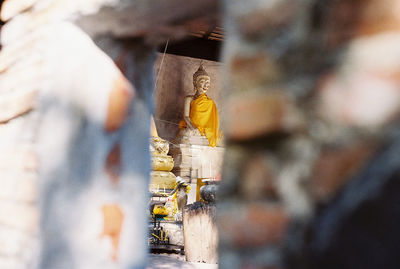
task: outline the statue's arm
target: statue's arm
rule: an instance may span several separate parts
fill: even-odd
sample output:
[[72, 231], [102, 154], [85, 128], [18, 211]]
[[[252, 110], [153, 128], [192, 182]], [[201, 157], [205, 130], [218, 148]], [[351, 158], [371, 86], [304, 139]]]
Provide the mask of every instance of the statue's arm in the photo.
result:
[[186, 120], [187, 126], [191, 129], [195, 129], [195, 128], [192, 123], [190, 117], [190, 108], [191, 102], [193, 99], [193, 97], [191, 96], [187, 96], [186, 98], [185, 96], [184, 107], [184, 111], [183, 115], [185, 122]]

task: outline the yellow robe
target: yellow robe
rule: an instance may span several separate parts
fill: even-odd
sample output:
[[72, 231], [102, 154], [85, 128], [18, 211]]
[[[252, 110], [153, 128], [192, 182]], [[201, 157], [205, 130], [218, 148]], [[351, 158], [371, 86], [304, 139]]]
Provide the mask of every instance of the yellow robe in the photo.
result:
[[201, 94], [200, 96], [195, 99], [191, 101], [190, 110], [190, 118], [194, 126], [199, 130], [201, 134], [206, 136], [209, 142], [209, 146], [215, 147], [218, 139], [220, 135], [219, 132], [219, 121], [217, 109], [216, 105], [212, 99], [205, 94]]

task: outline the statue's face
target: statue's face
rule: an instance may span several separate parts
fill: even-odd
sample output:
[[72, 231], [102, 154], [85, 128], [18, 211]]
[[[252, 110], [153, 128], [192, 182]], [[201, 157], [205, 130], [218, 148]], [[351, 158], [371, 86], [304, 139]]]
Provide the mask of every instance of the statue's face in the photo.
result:
[[206, 93], [208, 90], [210, 86], [210, 78], [207, 76], [201, 76], [197, 78], [197, 82], [196, 87], [198, 92], [199, 91], [201, 93]]

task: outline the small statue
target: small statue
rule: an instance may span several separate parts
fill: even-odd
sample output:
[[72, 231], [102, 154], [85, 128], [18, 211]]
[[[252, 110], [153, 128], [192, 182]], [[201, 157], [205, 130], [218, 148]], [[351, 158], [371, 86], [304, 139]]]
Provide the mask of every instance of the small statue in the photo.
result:
[[190, 191], [190, 187], [179, 175], [177, 178], [177, 184], [175, 196], [177, 207], [177, 212], [175, 216], [175, 219], [178, 221], [182, 221], [182, 212], [183, 208], [187, 205], [188, 195], [189, 189]]
[[184, 135], [188, 136], [193, 135], [204, 135], [208, 140], [210, 147], [215, 147], [220, 136], [218, 112], [216, 105], [212, 99], [206, 94], [210, 86], [210, 77], [204, 69], [201, 63], [198, 69], [193, 76], [193, 82], [195, 93], [194, 95], [186, 96], [184, 104], [184, 113], [183, 117], [184, 119], [180, 124], [180, 129], [184, 130]]
[[177, 201], [177, 206], [179, 211], [182, 211], [183, 207], [187, 205], [188, 196], [187, 193], [187, 185], [182, 185], [178, 188], [176, 197]]
[[174, 166], [174, 162], [172, 157], [168, 155], [169, 147], [169, 142], [159, 137], [154, 121], [153, 117], [151, 117], [151, 127], [150, 148], [152, 169], [151, 173], [150, 188], [153, 191], [161, 189], [173, 189], [175, 185], [176, 178], [174, 174], [170, 172]]

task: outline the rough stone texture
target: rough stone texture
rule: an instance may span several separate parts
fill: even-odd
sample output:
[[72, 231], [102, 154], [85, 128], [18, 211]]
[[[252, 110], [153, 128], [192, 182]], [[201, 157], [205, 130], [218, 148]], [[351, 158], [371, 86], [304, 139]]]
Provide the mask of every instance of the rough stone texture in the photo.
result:
[[288, 219], [286, 214], [282, 207], [270, 205], [268, 203], [256, 202], [249, 202], [238, 204], [234, 207], [226, 207], [222, 201], [220, 207], [222, 209], [218, 219], [219, 228], [222, 232], [220, 239], [220, 244], [223, 246], [227, 246], [231, 245], [241, 248], [256, 248], [265, 245], [271, 245], [275, 243], [279, 244], [282, 240], [287, 229]]
[[228, 139], [237, 140], [246, 140], [260, 136], [267, 135], [273, 133], [285, 133], [301, 127], [301, 121], [298, 115], [294, 109], [289, 97], [285, 95], [282, 91], [274, 90], [263, 92], [247, 92], [228, 97], [225, 106], [227, 107], [226, 111], [225, 128], [224, 133]]
[[215, 220], [215, 204], [203, 204], [198, 202], [193, 204], [188, 205], [183, 208], [183, 229], [185, 244], [185, 252], [186, 260], [190, 262], [201, 262], [213, 264], [217, 263], [218, 259], [217, 249], [218, 243], [218, 232]]
[[[144, 268], [146, 264], [147, 229], [145, 216], [150, 165], [148, 147], [149, 118], [152, 107], [150, 98], [153, 86], [152, 70], [155, 58], [152, 50], [139, 41], [129, 43], [130, 49], [125, 55], [126, 76], [131, 82], [124, 77], [110, 58], [96, 46], [90, 37], [65, 19], [73, 15], [93, 12], [106, 1], [88, 1], [84, 3], [70, 3], [66, 1], [24, 1], [9, 0], [0, 14], [7, 22], [1, 30], [0, 72], [0, 155], [1, 163], [0, 222], [0, 236], [4, 243], [0, 247], [0, 268], [129, 268], [133, 267]], [[112, 203], [119, 207], [123, 215], [123, 228], [114, 261], [111, 255], [115, 246], [108, 237], [100, 237], [103, 226], [102, 206]], [[115, 184], [107, 177], [104, 162], [108, 153], [117, 142], [123, 147], [121, 166], [116, 171], [119, 183]], [[113, 42], [114, 51], [121, 51], [125, 45]], [[127, 98], [134, 90], [132, 85], [136, 87], [137, 95], [135, 100]], [[120, 108], [125, 102], [125, 109]]]
[[323, 150], [320, 154], [319, 159], [316, 161], [310, 187], [313, 198], [322, 202], [331, 199], [334, 194], [350, 180], [354, 177], [354, 176], [367, 162], [370, 159], [377, 146], [370, 142], [365, 142], [363, 143], [354, 143], [346, 147], [346, 146]]
[[[113, 268], [144, 267], [146, 262], [146, 218], [148, 182], [150, 168], [149, 147], [149, 139], [150, 107], [147, 99], [152, 89], [152, 64], [155, 57], [150, 49], [138, 43], [127, 55], [127, 66], [126, 77], [131, 78], [138, 96], [129, 103], [128, 112], [121, 123], [116, 125], [111, 130], [107, 128], [110, 94], [115, 88], [115, 79], [121, 79], [122, 75], [110, 58], [100, 51], [88, 37], [78, 29], [71, 26], [65, 26], [57, 33], [62, 33], [57, 39], [69, 36], [74, 38], [74, 44], [82, 42], [77, 48], [82, 53], [81, 57], [70, 62], [68, 57], [61, 57], [57, 48], [49, 47], [49, 53], [63, 63], [41, 94], [39, 107], [40, 121], [38, 128], [38, 150], [40, 162], [40, 170], [39, 195], [43, 221], [47, 220], [48, 225], [41, 225], [42, 246], [39, 267], [44, 268], [81, 268], [94, 267]], [[111, 244], [109, 237], [100, 237], [103, 224], [102, 207], [109, 204], [116, 205], [123, 219], [119, 242]], [[119, 179], [115, 182], [106, 173], [106, 158], [117, 143], [121, 146], [121, 166], [115, 171]], [[80, 61], [84, 71], [76, 72], [74, 66]], [[125, 111], [116, 109], [111, 116], [125, 115]], [[54, 233], [60, 234], [59, 238], [53, 237]], [[131, 253], [131, 249], [136, 249], [135, 253]], [[69, 51], [75, 51], [73, 46]], [[137, 76], [139, 71], [143, 76]], [[129, 86], [131, 92], [134, 86]], [[59, 208], [65, 208], [61, 213]]]
[[279, 67], [272, 57], [263, 52], [253, 53], [255, 54], [243, 55], [240, 54], [234, 57], [231, 62], [230, 69], [231, 74], [230, 78], [232, 87], [232, 90], [241, 91], [246, 91], [251, 90], [255, 88], [263, 87], [266, 83], [270, 83], [278, 81], [281, 75]]
[[277, 188], [276, 177], [273, 165], [273, 161], [263, 152], [259, 152], [253, 155], [255, 156], [250, 156], [247, 161], [246, 166], [243, 170], [242, 179], [239, 183], [239, 190], [244, 200], [256, 200], [266, 198], [275, 199], [278, 197]]
[[253, 38], [265, 34], [271, 29], [276, 29], [289, 23], [295, 16], [297, 8], [299, 4], [297, 1], [289, 0], [284, 0], [262, 1], [255, 0], [250, 1], [250, 7], [246, 8], [242, 6], [235, 9], [237, 18], [238, 28], [245, 37]]
[[[1, 184], [0, 195], [0, 209], [1, 213], [0, 222], [0, 253], [1, 257], [0, 262], [0, 267], [12, 269], [17, 268], [31, 268], [35, 266], [35, 262], [37, 258], [38, 242], [37, 236], [38, 232], [37, 191], [36, 185], [38, 178], [37, 170], [38, 168], [38, 162], [33, 143], [34, 135], [34, 127], [36, 123], [36, 116], [34, 112], [29, 112], [17, 117], [11, 113], [6, 112], [4, 113], [13, 116], [6, 122], [0, 123], [0, 180]], [[2, 88], [2, 92], [7, 90], [7, 88]], [[0, 99], [2, 99], [3, 95], [0, 94]], [[3, 111], [7, 111], [2, 106]]]
[[37, 227], [38, 215], [36, 208], [29, 204], [21, 204], [7, 201], [3, 201], [0, 205], [0, 211], [1, 215], [0, 220], [0, 224], [8, 227], [12, 227], [28, 234], [31, 234], [35, 232]]
[[[244, 1], [223, 1], [227, 36], [223, 52], [228, 82], [222, 90], [226, 97], [225, 132], [228, 139], [219, 199], [218, 222], [220, 230], [220, 268], [352, 268], [395, 268], [400, 265], [393, 253], [400, 235], [392, 229], [398, 225], [396, 199], [393, 195], [397, 189], [398, 156], [394, 153], [398, 142], [399, 107], [398, 15], [399, 0], [376, 1], [342, 0], [316, 1], [258, 0]], [[274, 223], [276, 240], [271, 240], [267, 229], [257, 228], [257, 220], [262, 228], [272, 224], [262, 221], [271, 208], [278, 208], [270, 219], [281, 219]], [[258, 220], [242, 212], [254, 212], [254, 203], [258, 205]], [[238, 227], [249, 227], [248, 235]], [[258, 259], [256, 253], [262, 253], [265, 259]]]
[[396, 252], [398, 245], [398, 234], [397, 229], [399, 222], [398, 194], [399, 184], [398, 178], [399, 174], [399, 139], [397, 134], [367, 165], [340, 194], [319, 212], [314, 220], [310, 234], [307, 250], [310, 254], [308, 262], [308, 268], [351, 268], [375, 268], [384, 266], [386, 268], [397, 268], [399, 264]]
[[5, 122], [13, 118], [23, 114], [27, 112], [33, 108], [36, 102], [37, 90], [35, 89], [31, 89], [27, 91], [19, 91], [13, 92], [9, 94], [2, 94], [2, 98], [0, 104], [1, 108], [0, 115], [0, 122]]
[[[395, 45], [399, 43], [399, 34], [396, 32], [389, 32], [376, 35], [358, 38], [350, 44], [348, 49], [345, 53], [346, 57], [343, 65], [339, 67], [337, 71], [327, 75], [321, 80], [321, 87], [318, 97], [320, 101], [318, 109], [323, 118], [342, 125], [354, 125], [366, 128], [380, 128], [397, 117], [399, 113], [399, 103], [400, 97], [397, 89], [399, 81], [398, 74], [399, 67], [396, 58], [398, 60], [400, 49]], [[381, 58], [384, 53], [391, 54], [390, 58]], [[342, 75], [345, 71], [346, 76]], [[380, 105], [376, 105], [378, 101]]]

